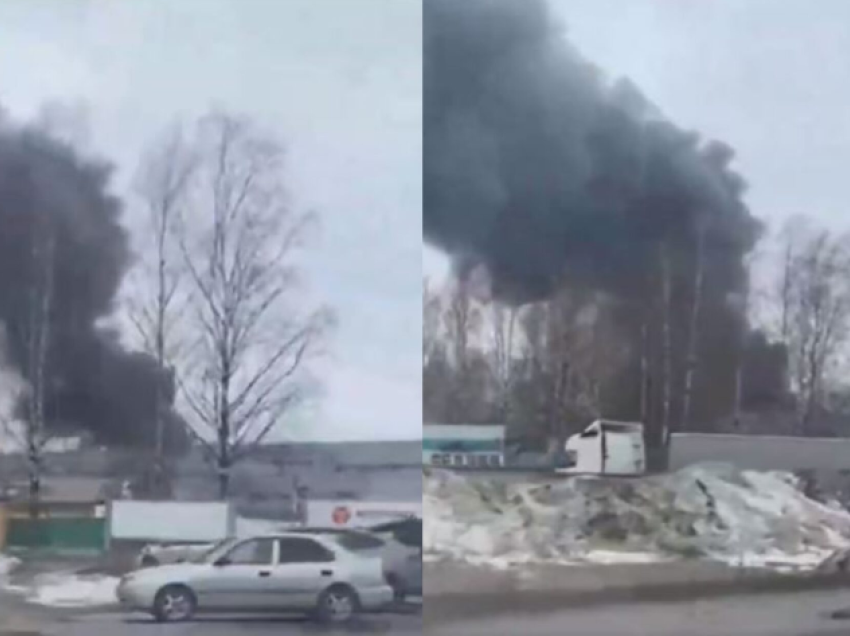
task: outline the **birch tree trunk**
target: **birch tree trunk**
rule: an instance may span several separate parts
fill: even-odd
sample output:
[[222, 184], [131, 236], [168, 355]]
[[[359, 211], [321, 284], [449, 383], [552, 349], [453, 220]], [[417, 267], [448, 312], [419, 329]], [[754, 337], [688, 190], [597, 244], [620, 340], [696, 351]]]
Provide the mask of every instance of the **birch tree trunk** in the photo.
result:
[[687, 351], [681, 427], [683, 431], [690, 428], [695, 375], [698, 367], [698, 351], [700, 316], [702, 305], [704, 283], [705, 257], [705, 243], [706, 227], [704, 222], [699, 225], [698, 230], [694, 269], [693, 292], [693, 297], [689, 321]]
[[55, 243], [51, 232], [45, 229], [36, 249], [34, 255], [38, 278], [30, 291], [29, 362], [30, 401], [26, 434], [28, 475], [29, 513], [33, 519], [40, 515], [40, 503], [42, 487], [43, 451], [46, 439], [46, 419], [45, 415], [47, 362], [47, 356], [50, 343], [50, 319], [53, 297]]
[[640, 415], [641, 421], [645, 426], [649, 421], [650, 412], [649, 405], [649, 385], [649, 347], [650, 343], [649, 336], [649, 325], [648, 320], [645, 316], [641, 326], [641, 347], [640, 370]]
[[[146, 209], [148, 223], [140, 235], [141, 241], [139, 262], [134, 271], [142, 276], [129, 301], [129, 316], [135, 326], [144, 349], [155, 358], [159, 371], [154, 389], [154, 427], [153, 462], [148, 473], [152, 479], [149, 496], [168, 498], [171, 493], [166, 429], [168, 413], [173, 405], [174, 387], [182, 337], [179, 328], [185, 321], [185, 302], [186, 270], [179, 248], [177, 231], [182, 217], [196, 167], [196, 159], [184, 140], [184, 134], [180, 125], [175, 125], [145, 152], [136, 175], [136, 189]], [[168, 384], [160, 378], [167, 374]]]
[[195, 341], [192, 348], [195, 358], [180, 377], [181, 394], [199, 430], [188, 427], [215, 467], [219, 498], [226, 499], [230, 493], [232, 471], [239, 461], [257, 450], [266, 438], [304, 398], [310, 381], [304, 372], [308, 360], [317, 353], [325, 334], [334, 324], [334, 316], [326, 307], [311, 308], [298, 294], [299, 254], [314, 216], [297, 211], [289, 205], [283, 175], [283, 147], [249, 120], [215, 112], [201, 120], [196, 145], [197, 169], [193, 173], [193, 201], [181, 226], [180, 244], [186, 268]]
[[661, 430], [661, 463], [666, 467], [670, 439], [672, 398], [672, 382], [673, 378], [672, 367], [673, 363], [672, 338], [672, 276], [669, 245], [666, 241], [661, 249], [661, 276], [663, 312], [662, 325], [662, 364], [663, 370]]

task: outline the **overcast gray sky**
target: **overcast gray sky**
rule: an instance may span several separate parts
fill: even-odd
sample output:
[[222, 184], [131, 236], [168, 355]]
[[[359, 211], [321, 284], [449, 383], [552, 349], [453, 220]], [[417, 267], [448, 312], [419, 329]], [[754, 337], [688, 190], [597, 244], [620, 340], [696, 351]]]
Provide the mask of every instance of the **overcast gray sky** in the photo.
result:
[[292, 194], [296, 204], [320, 212], [324, 225], [305, 266], [313, 294], [337, 309], [340, 325], [321, 373], [326, 392], [321, 409], [287, 432], [293, 437], [346, 438], [420, 438], [421, 432], [421, 0], [3, 0], [0, 4], [0, 103], [16, 117], [31, 118], [46, 100], [87, 104], [91, 146], [119, 164], [117, 188], [125, 188], [140, 152], [176, 115], [189, 120], [214, 106], [254, 116], [277, 133], [288, 146]]
[[[628, 76], [677, 124], [731, 144], [738, 153], [737, 168], [750, 184], [747, 199], [754, 213], [775, 227], [792, 214], [808, 214], [822, 223], [844, 230], [850, 217], [850, 197], [847, 190], [850, 157], [850, 3], [843, 0], [587, 0], [549, 0], [552, 7], [568, 26], [570, 39], [583, 54], [611, 76]], [[445, 270], [444, 258], [431, 250], [425, 250], [425, 271], [433, 276]]]

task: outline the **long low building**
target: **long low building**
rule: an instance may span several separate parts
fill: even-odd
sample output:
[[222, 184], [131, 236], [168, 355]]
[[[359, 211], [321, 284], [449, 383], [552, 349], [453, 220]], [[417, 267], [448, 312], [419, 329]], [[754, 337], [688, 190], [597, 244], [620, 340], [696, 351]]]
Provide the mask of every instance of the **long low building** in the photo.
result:
[[671, 436], [670, 459], [670, 468], [674, 470], [696, 463], [705, 462], [723, 462], [754, 470], [804, 471], [808, 470], [831, 471], [850, 471], [850, 438], [812, 438], [789, 436], [744, 435], [697, 433], [676, 433]]
[[455, 468], [497, 468], [505, 465], [505, 425], [424, 424], [422, 447], [423, 465], [448, 466]]
[[[850, 438], [816, 438], [791, 436], [748, 435], [701, 433], [674, 433], [671, 438], [670, 469], [675, 470], [697, 463], [710, 462], [730, 463], [743, 468], [758, 470], [808, 471], [850, 471]], [[525, 469], [544, 472], [552, 467], [552, 459], [544, 453], [527, 453], [521, 457], [512, 454], [505, 440], [505, 425], [424, 424], [422, 450], [424, 465], [443, 466], [459, 469]]]

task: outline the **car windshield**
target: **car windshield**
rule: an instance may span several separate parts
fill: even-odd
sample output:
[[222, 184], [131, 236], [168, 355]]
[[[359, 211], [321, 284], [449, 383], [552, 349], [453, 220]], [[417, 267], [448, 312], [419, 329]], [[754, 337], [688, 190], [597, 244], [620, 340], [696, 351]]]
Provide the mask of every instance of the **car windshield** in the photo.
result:
[[237, 541], [235, 538], [229, 538], [219, 542], [209, 549], [192, 558], [190, 562], [197, 563], [212, 563], [226, 553], [230, 548], [234, 546]]

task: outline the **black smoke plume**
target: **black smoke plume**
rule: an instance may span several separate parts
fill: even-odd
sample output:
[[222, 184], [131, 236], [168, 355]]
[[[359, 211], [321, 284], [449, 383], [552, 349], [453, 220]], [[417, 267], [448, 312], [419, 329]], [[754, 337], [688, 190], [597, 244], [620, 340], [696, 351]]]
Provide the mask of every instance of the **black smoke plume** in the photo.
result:
[[674, 127], [629, 81], [610, 82], [574, 50], [542, 0], [424, 0], [424, 232], [427, 240], [452, 255], [461, 270], [484, 264], [489, 272], [495, 297], [507, 302], [520, 303], [546, 297], [565, 276], [618, 295], [638, 293], [655, 263], [659, 243], [693, 244], [700, 223], [706, 223], [710, 247], [719, 256], [716, 275], [728, 292], [740, 289], [745, 279], [739, 256], [752, 248], [760, 230], [742, 202], [743, 180], [728, 169], [734, 152], [723, 143], [702, 143], [698, 135]]
[[[116, 295], [131, 259], [127, 233], [121, 224], [122, 203], [109, 192], [111, 166], [83, 158], [71, 148], [34, 127], [22, 127], [5, 120], [0, 123], [0, 331], [5, 331], [5, 360], [26, 380], [32, 369], [33, 305], [44, 288], [48, 268], [53, 277], [45, 368], [45, 417], [49, 432], [89, 431], [98, 443], [142, 447], [154, 444], [156, 386], [169, 387], [169, 375], [148, 355], [124, 350], [117, 333], [101, 325], [115, 310]], [[185, 435], [176, 414], [169, 408], [167, 444], [175, 449], [185, 444]], [[17, 406], [17, 416], [29, 417], [25, 398]], [[42, 249], [48, 243], [54, 246], [52, 250]]]

